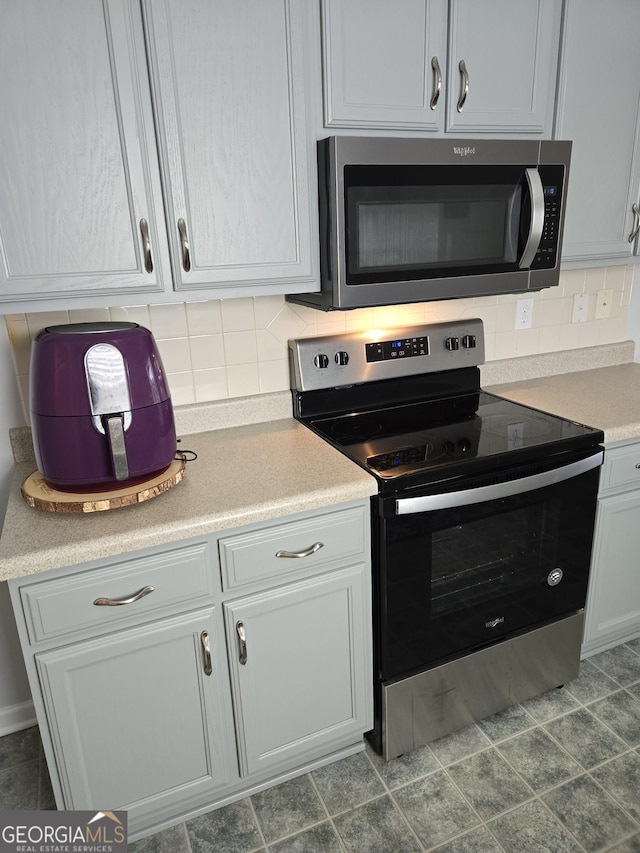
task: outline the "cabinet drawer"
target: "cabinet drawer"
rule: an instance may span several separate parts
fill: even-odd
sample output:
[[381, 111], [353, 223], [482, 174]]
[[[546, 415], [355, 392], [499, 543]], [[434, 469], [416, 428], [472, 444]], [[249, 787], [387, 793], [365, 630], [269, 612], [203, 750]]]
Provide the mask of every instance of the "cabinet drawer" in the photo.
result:
[[273, 579], [303, 572], [311, 574], [335, 560], [341, 560], [363, 554], [368, 543], [368, 508], [356, 507], [321, 515], [308, 519], [274, 526], [222, 539], [219, 544], [223, 589], [232, 589], [259, 581]]
[[640, 443], [604, 451], [605, 459], [602, 471], [600, 485], [600, 492], [612, 489], [616, 490], [640, 487]]
[[[213, 573], [206, 543], [202, 543], [116, 563], [105, 567], [22, 587], [20, 591], [30, 642], [38, 642], [72, 633], [105, 626], [126, 620], [143, 622], [155, 617], [162, 609], [170, 607], [173, 611], [203, 604], [211, 601]], [[120, 604], [95, 603], [101, 600], [121, 600]]]

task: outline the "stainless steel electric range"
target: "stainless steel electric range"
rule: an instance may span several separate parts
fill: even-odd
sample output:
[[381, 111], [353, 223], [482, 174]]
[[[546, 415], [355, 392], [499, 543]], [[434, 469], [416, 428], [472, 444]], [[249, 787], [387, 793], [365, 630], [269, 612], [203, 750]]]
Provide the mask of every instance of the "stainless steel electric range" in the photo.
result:
[[473, 320], [300, 339], [289, 342], [295, 417], [378, 479], [378, 491], [371, 501], [372, 525], [375, 725], [369, 736], [374, 748], [388, 759], [577, 677], [600, 469], [603, 458], [603, 432], [495, 396], [481, 390], [479, 365], [485, 360], [482, 320]]

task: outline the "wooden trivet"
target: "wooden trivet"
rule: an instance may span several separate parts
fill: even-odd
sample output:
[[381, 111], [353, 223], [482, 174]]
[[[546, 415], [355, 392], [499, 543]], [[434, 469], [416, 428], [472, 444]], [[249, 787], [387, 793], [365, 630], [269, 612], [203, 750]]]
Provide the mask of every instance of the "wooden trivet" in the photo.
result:
[[169, 490], [184, 478], [187, 459], [183, 457], [174, 461], [160, 474], [148, 480], [119, 489], [99, 492], [74, 493], [61, 491], [48, 484], [40, 471], [34, 471], [22, 484], [22, 495], [27, 504], [34, 508], [50, 512], [63, 513], [86, 513], [109, 510], [132, 505], [151, 499]]

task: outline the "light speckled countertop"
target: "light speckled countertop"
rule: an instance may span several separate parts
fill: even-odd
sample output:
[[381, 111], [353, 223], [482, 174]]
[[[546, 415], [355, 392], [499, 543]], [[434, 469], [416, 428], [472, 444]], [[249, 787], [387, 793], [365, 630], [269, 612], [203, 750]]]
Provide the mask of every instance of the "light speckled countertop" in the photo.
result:
[[607, 444], [619, 441], [640, 438], [640, 363], [628, 363], [617, 365], [483, 387], [485, 390], [524, 404], [603, 430]]
[[[119, 554], [363, 498], [377, 493], [376, 480], [291, 417], [291, 393], [277, 393], [176, 409], [176, 423], [182, 446], [198, 452], [198, 460], [188, 464], [185, 479], [168, 492], [142, 504], [110, 511], [78, 515], [59, 515], [29, 508], [21, 497], [20, 486], [35, 467], [29, 429], [12, 430], [16, 466], [0, 544], [0, 581]], [[640, 437], [640, 364], [633, 363], [633, 342], [624, 343], [489, 363], [481, 366], [482, 386], [493, 393], [604, 430], [606, 443]]]
[[199, 455], [196, 461], [188, 463], [184, 480], [166, 493], [141, 504], [109, 511], [73, 515], [50, 513], [29, 508], [22, 498], [19, 488], [35, 467], [34, 462], [20, 462], [16, 466], [0, 544], [0, 581], [180, 540], [367, 497], [377, 492], [376, 480], [291, 417], [267, 422], [183, 435], [181, 449], [192, 449]]

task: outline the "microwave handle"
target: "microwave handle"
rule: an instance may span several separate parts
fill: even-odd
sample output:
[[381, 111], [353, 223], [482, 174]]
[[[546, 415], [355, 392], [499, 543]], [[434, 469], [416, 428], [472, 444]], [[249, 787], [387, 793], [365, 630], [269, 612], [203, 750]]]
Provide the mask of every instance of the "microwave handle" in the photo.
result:
[[526, 244], [518, 264], [519, 268], [526, 269], [530, 267], [538, 249], [542, 235], [544, 223], [544, 193], [541, 179], [537, 168], [527, 168], [525, 172], [531, 203], [531, 218], [529, 232]]
[[412, 498], [400, 498], [395, 501], [395, 515], [401, 515], [461, 507], [497, 499], [501, 499], [553, 485], [584, 473], [602, 465], [604, 458], [604, 451], [600, 450], [588, 457], [552, 470], [505, 482], [442, 494], [428, 495]]

